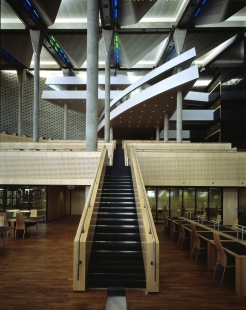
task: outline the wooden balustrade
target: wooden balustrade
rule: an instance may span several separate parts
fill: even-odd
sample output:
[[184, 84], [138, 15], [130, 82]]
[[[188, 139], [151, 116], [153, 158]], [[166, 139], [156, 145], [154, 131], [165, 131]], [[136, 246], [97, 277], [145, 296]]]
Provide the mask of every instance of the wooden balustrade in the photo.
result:
[[97, 214], [100, 202], [100, 195], [103, 184], [104, 176], [108, 159], [107, 151], [106, 146], [102, 152], [96, 171], [94, 179], [86, 200], [85, 205], [77, 231], [74, 241], [74, 247], [73, 270], [73, 291], [85, 291], [86, 287], [86, 276], [90, 255], [92, 243], [94, 236], [94, 232], [97, 219]]
[[145, 269], [146, 281], [146, 290], [149, 292], [159, 292], [159, 242], [152, 216], [149, 204], [141, 174], [137, 160], [135, 156], [135, 152], [132, 148], [129, 160], [131, 168], [134, 190], [135, 197], [137, 208], [137, 213], [139, 225], [140, 234], [143, 257]]

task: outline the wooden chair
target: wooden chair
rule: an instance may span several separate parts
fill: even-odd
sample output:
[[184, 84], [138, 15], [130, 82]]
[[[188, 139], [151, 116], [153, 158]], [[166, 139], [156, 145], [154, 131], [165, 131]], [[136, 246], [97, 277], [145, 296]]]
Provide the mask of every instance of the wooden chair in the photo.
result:
[[198, 235], [197, 234], [195, 226], [192, 222], [191, 224], [192, 236], [192, 245], [193, 245], [190, 258], [191, 260], [193, 253], [194, 249], [198, 250], [197, 251], [197, 253], [195, 261], [196, 263], [200, 250], [208, 249], [206, 248], [208, 247], [201, 247], [201, 241]]
[[[8, 227], [9, 225], [9, 223], [7, 217], [6, 212], [0, 212], [0, 217], [3, 217], [4, 221], [2, 226]], [[8, 239], [8, 232], [9, 234], [8, 230], [7, 233], [5, 233], [7, 236]], [[0, 225], [1, 227], [1, 223]]]
[[201, 219], [202, 223], [203, 225], [203, 221], [207, 220], [206, 219], [206, 213], [208, 212], [204, 211], [203, 214], [199, 214], [197, 215], [198, 221], [198, 223]]
[[17, 230], [23, 230], [23, 238], [24, 240], [25, 233], [27, 229], [30, 225], [29, 225], [24, 221], [23, 214], [21, 212], [17, 212], [16, 215], [16, 220], [15, 233], [15, 237], [16, 239], [16, 234]]
[[218, 213], [217, 218], [212, 219], [211, 222], [214, 223], [214, 231], [215, 229], [215, 225], [217, 224], [218, 225], [218, 229], [219, 231], [219, 227], [221, 220], [221, 215], [219, 214]]
[[170, 222], [170, 238], [173, 239], [174, 235], [178, 233], [178, 231], [177, 231], [174, 223], [171, 217]]
[[0, 227], [4, 227], [4, 217], [0, 215]]
[[[4, 225], [4, 217], [2, 216], [0, 216], [0, 227], [3, 227]], [[3, 242], [3, 246], [5, 247], [3, 235], [3, 233], [0, 233], [0, 236]]]
[[221, 280], [220, 285], [221, 285], [223, 280], [224, 274], [226, 269], [229, 268], [235, 267], [235, 258], [233, 257], [232, 256], [230, 262], [221, 244], [220, 237], [218, 233], [217, 232], [213, 232], [215, 245], [217, 252], [216, 263], [213, 275], [213, 279], [214, 278], [216, 270], [218, 264], [222, 266], [224, 268], [223, 271]]
[[238, 225], [238, 219], [234, 219], [234, 220], [231, 227], [232, 229], [236, 229], [235, 226]]
[[[31, 210], [30, 214], [30, 218], [35, 217], [37, 217], [37, 211], [38, 210], [35, 209]], [[38, 230], [38, 222], [36, 221], [34, 222], [30, 222], [28, 223], [30, 227], [31, 226], [36, 226], [37, 232]]]
[[37, 217], [37, 211], [38, 210], [34, 209], [32, 211], [31, 209], [30, 216], [31, 217]]
[[169, 228], [169, 224], [166, 216], [164, 212], [164, 233], [168, 231]]
[[190, 239], [188, 238], [190, 237], [186, 236], [185, 231], [184, 229], [180, 218], [178, 218], [179, 229], [178, 232], [179, 237], [177, 245], [178, 247], [179, 243], [181, 240], [182, 238], [181, 248], [181, 250], [185, 239]]

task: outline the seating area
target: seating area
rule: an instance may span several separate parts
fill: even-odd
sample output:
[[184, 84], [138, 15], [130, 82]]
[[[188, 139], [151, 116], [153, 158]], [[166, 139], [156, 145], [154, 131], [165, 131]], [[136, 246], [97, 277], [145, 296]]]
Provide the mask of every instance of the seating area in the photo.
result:
[[[219, 216], [213, 221], [206, 221], [205, 214], [200, 217], [196, 217], [192, 219], [184, 217], [168, 217], [164, 218], [169, 224], [169, 231], [166, 223], [164, 233], [170, 233], [170, 239], [174, 241], [175, 234], [174, 232], [178, 231], [178, 245], [182, 239], [182, 235], [191, 240], [190, 244], [185, 247], [189, 249], [190, 255], [190, 259], [192, 259], [195, 253], [195, 262], [197, 262], [201, 251], [205, 254], [206, 262], [205, 268], [208, 270], [213, 271], [212, 277], [215, 278], [216, 274], [219, 273], [218, 266], [223, 268], [219, 285], [222, 285], [226, 270], [235, 268], [237, 272], [234, 271], [235, 277], [235, 292], [240, 295], [246, 296], [246, 279], [245, 275], [246, 269], [246, 249], [245, 234], [244, 230], [241, 231], [242, 235], [240, 234], [238, 229], [237, 220], [234, 221], [232, 226], [221, 225], [221, 216]], [[184, 238], [181, 244], [183, 245]], [[202, 223], [200, 221], [202, 217]]]
[[11, 212], [0, 212], [0, 230], [1, 238], [4, 246], [4, 239], [9, 238], [9, 232], [11, 232], [10, 237], [10, 239], [17, 238], [19, 235], [19, 230], [22, 234], [22, 238], [24, 239], [27, 232], [30, 233], [30, 228], [36, 226], [36, 230], [38, 233], [38, 222], [43, 221], [45, 217], [41, 216], [37, 216], [37, 210], [31, 210], [27, 212], [21, 212], [18, 210], [11, 210]]
[[[0, 243], [0, 250], [1, 262], [4, 261], [4, 267], [1, 272], [0, 285], [5, 290], [1, 297], [1, 304], [6, 305], [5, 309], [26, 309], [28, 304], [28, 309], [44, 309], [44, 304], [47, 309], [87, 309], [94, 310], [105, 309], [107, 290], [87, 290], [81, 294], [72, 291], [71, 287], [72, 269], [73, 264], [72, 260], [73, 246], [72, 242], [80, 219], [80, 216], [65, 216], [48, 223], [39, 223], [39, 234], [29, 238], [5, 239], [5, 250]], [[231, 275], [235, 269], [231, 268], [231, 272], [226, 271], [221, 288], [219, 284], [222, 271], [216, 270], [215, 280], [212, 277], [213, 271], [206, 270], [204, 256], [199, 257], [197, 263], [190, 259], [186, 249], [188, 245], [188, 241], [184, 243], [182, 251], [175, 241], [171, 241], [168, 233], [163, 234], [163, 225], [157, 225], [156, 227], [160, 243], [160, 293], [146, 294], [144, 290], [127, 290], [127, 306], [129, 310], [156, 309], [154, 310], [173, 309], [189, 310], [199, 308], [206, 309], [225, 309], [229, 310], [244, 309], [245, 305], [245, 298], [234, 293], [234, 284]], [[61, 241], [61, 231], [66, 231]], [[42, 275], [38, 282], [35, 275]], [[18, 268], [18, 279], [16, 275], [16, 268]], [[24, 242], [28, 246], [23, 246]]]

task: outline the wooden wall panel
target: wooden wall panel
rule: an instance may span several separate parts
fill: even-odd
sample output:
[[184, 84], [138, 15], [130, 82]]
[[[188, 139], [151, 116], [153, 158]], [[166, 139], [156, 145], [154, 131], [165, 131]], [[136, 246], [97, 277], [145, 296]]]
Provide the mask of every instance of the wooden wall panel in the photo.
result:
[[50, 221], [51, 221], [64, 215], [65, 213], [65, 207], [64, 209], [65, 203], [65, 197], [64, 188], [60, 186], [48, 186], [48, 206], [47, 204], [48, 210], [48, 215], [47, 220]]
[[136, 152], [144, 181], [145, 185], [154, 186], [152, 185], [163, 186], [241, 186], [245, 186], [246, 182], [246, 153], [214, 152], [213, 153], [207, 152], [203, 153], [199, 152], [172, 152], [171, 154], [166, 152], [161, 152], [155, 153], [150, 151], [148, 152]]
[[85, 190], [83, 189], [73, 189], [75, 190], [71, 190], [71, 215], [80, 215], [82, 214], [85, 203]]
[[90, 185], [94, 176], [100, 153], [101, 152], [69, 152], [47, 151], [4, 151], [0, 153], [0, 184], [25, 184], [32, 185], [30, 184], [41, 185]]

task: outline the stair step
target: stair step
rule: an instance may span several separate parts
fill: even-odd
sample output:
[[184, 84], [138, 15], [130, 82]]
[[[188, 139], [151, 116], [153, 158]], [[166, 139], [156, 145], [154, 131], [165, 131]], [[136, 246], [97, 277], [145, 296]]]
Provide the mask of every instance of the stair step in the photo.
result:
[[113, 202], [102, 202], [101, 201], [100, 206], [121, 207], [130, 207], [135, 206], [135, 202], [127, 201], [117, 201], [119, 202], [115, 201], [116, 202], [111, 201]]
[[90, 288], [106, 288], [106, 289], [110, 287], [122, 287], [132, 289], [143, 289], [147, 286], [146, 285], [145, 277], [140, 279], [136, 279], [136, 281], [131, 275], [130, 279], [125, 279], [119, 275], [115, 278], [108, 278], [101, 276], [100, 278], [98, 275], [94, 275], [94, 277], [89, 277], [87, 280], [87, 287]]
[[98, 212], [92, 215], [97, 218], [91, 252], [87, 275], [87, 287], [96, 288], [120, 287], [131, 288], [145, 288], [146, 286], [144, 266], [140, 238], [135, 199], [131, 173], [131, 168], [128, 166], [124, 166], [124, 151], [117, 147], [114, 153], [114, 166], [106, 166], [103, 188], [97, 192], [100, 198]]
[[132, 241], [116, 241], [118, 242], [112, 241], [93, 241], [92, 246], [92, 251], [99, 250], [105, 251], [109, 251], [112, 253], [121, 251], [123, 254], [123, 252], [136, 251], [141, 251], [141, 244], [140, 242]]
[[139, 227], [136, 225], [109, 225], [97, 225], [95, 229], [95, 233], [139, 233]]
[[130, 257], [130, 259], [120, 260], [116, 258], [116, 260], [112, 260], [109, 256], [107, 260], [106, 259], [102, 261], [103, 260], [98, 261], [96, 257], [92, 258], [90, 262], [90, 264], [94, 269], [94, 266], [99, 266], [97, 265], [105, 266], [105, 268], [111, 267], [113, 266], [118, 267], [116, 266], [123, 267], [129, 267], [134, 268], [132, 267], [141, 268], [144, 270], [144, 266], [140, 263], [143, 263], [142, 257], [139, 257], [139, 259], [132, 260]]
[[136, 213], [136, 210], [135, 206], [129, 207], [131, 206], [119, 206], [118, 208], [110, 206], [100, 206], [99, 212], [112, 212], [116, 213], [127, 212], [132, 212]]
[[114, 199], [106, 200], [108, 199], [103, 199], [100, 201], [96, 201], [101, 204], [100, 205], [104, 206], [106, 204], [110, 204], [108, 205], [112, 204], [119, 205], [124, 205], [126, 206], [130, 204], [131, 206], [135, 206], [135, 199], [124, 199], [122, 196], [122, 199], [116, 200], [118, 199]]
[[116, 195], [120, 194], [125, 195], [132, 195], [134, 194], [134, 190], [132, 188], [128, 189], [130, 188], [123, 188], [125, 189], [120, 188], [116, 188], [112, 189], [109, 188], [105, 189], [106, 188], [103, 189], [98, 191], [98, 193], [104, 194], [107, 195]]
[[106, 266], [101, 264], [94, 264], [96, 265], [91, 265], [88, 271], [89, 274], [96, 273], [101, 275], [105, 274], [107, 276], [113, 276], [117, 274], [120, 275], [124, 274], [126, 276], [130, 274], [132, 277], [132, 275], [136, 275], [139, 276], [139, 275], [143, 276], [145, 273], [143, 266], [119, 266], [121, 265], [115, 266]]
[[106, 225], [110, 226], [121, 225], [134, 225], [138, 226], [138, 220], [136, 219], [127, 219], [111, 218], [102, 218], [104, 219], [98, 218], [97, 221], [97, 225]]
[[117, 262], [117, 263], [128, 264], [138, 263], [139, 264], [143, 263], [142, 251], [127, 251], [129, 252], [115, 251], [114, 252], [103, 250], [105, 251], [99, 250], [95, 250], [95, 251], [91, 253], [90, 262], [90, 263], [94, 263], [99, 260], [104, 263]]
[[138, 241], [138, 242], [140, 241], [140, 237], [139, 233], [95, 233], [94, 237], [94, 241]]
[[94, 216], [97, 215], [97, 219], [128, 219], [137, 220], [137, 215], [135, 211], [135, 213], [131, 212], [99, 212], [97, 213], [93, 213]]

